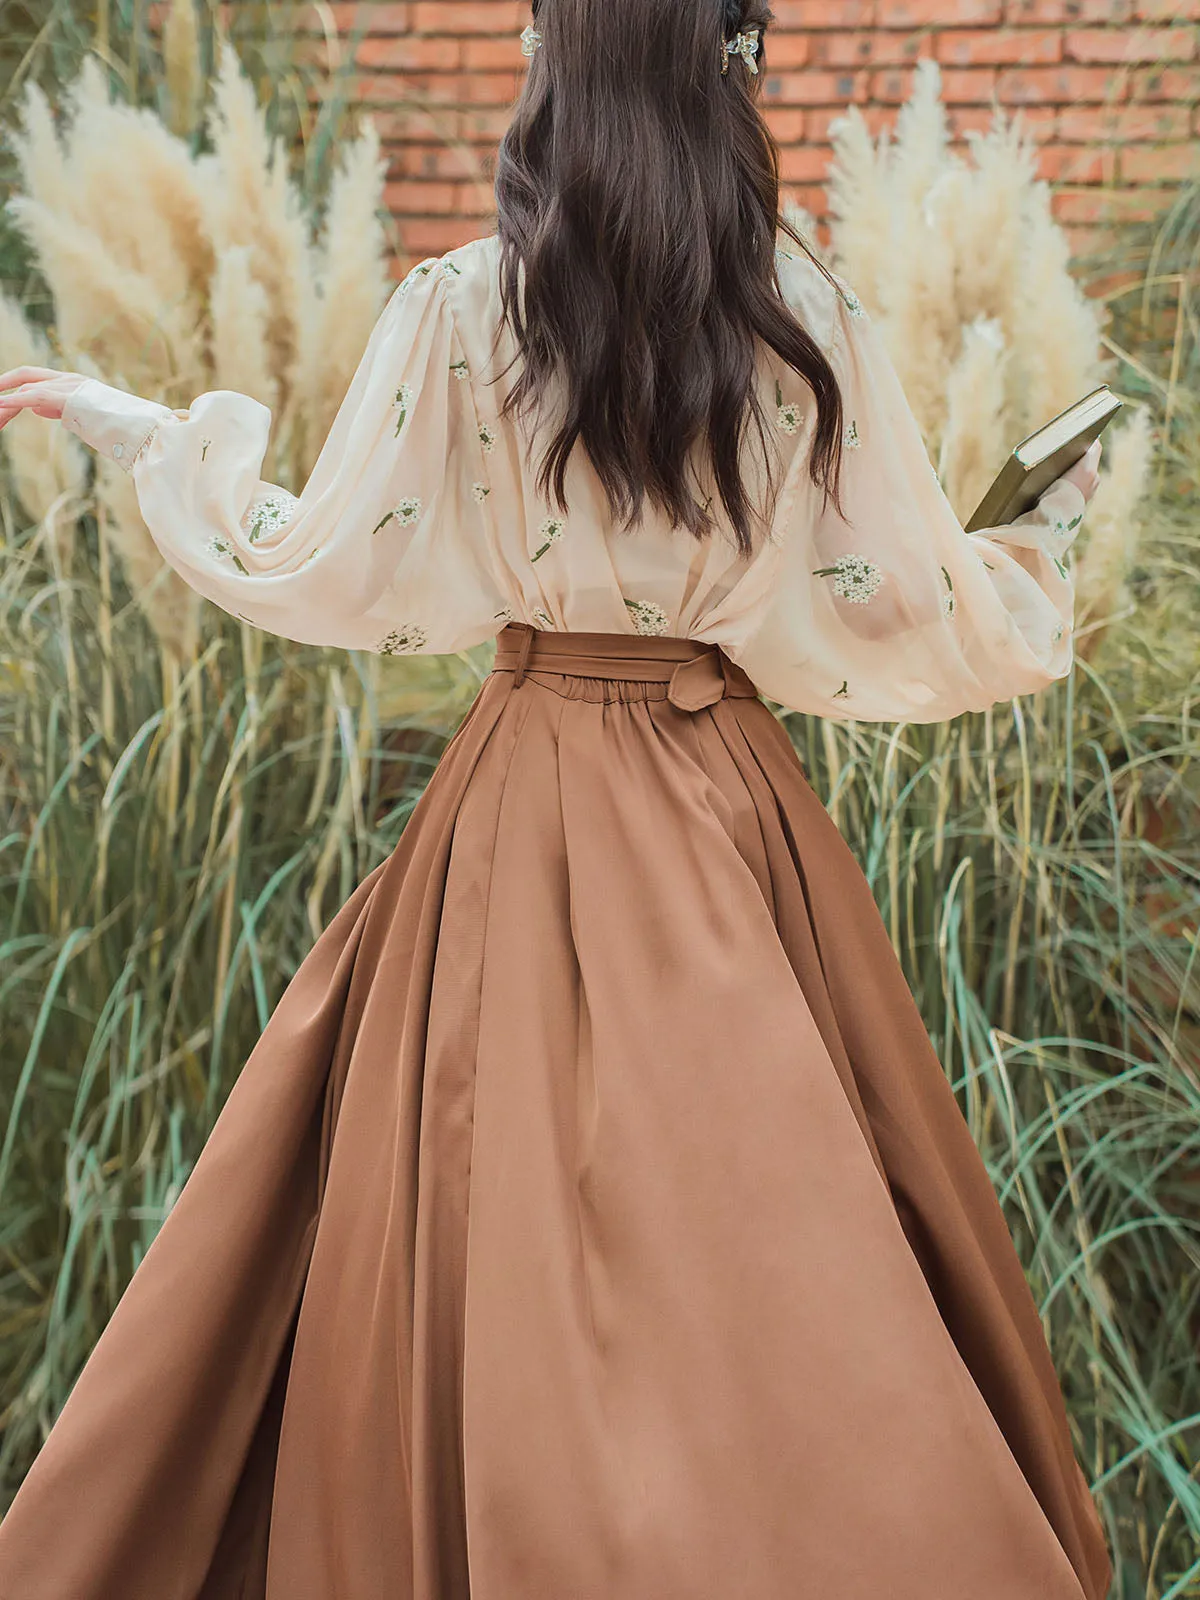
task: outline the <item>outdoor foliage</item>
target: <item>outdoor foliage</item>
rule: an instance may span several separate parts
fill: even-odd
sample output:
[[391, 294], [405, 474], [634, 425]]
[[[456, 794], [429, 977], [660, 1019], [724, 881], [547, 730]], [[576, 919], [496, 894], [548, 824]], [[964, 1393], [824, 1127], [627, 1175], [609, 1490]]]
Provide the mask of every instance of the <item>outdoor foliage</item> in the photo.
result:
[[[1040, 1305], [1115, 1552], [1121, 1600], [1165, 1600], [1200, 1589], [1200, 1374], [1198, 856], [1195, 616], [1200, 594], [1195, 518], [1197, 366], [1194, 251], [1200, 199], [1182, 200], [1155, 238], [1126, 235], [1088, 273], [1115, 281], [1102, 300], [1083, 298], [1016, 129], [998, 126], [964, 162], [947, 149], [935, 77], [923, 74], [894, 145], [878, 149], [852, 120], [839, 132], [832, 254], [882, 324], [953, 502], [964, 511], [1017, 434], [1103, 375], [1132, 403], [1078, 556], [1082, 616], [1077, 673], [1048, 694], [934, 728], [786, 720], [808, 771], [860, 858], [991, 1173]], [[192, 599], [164, 572], [121, 479], [91, 467], [68, 436], [32, 421], [7, 430], [0, 493], [0, 1122], [0, 1477], [11, 1494], [197, 1155], [238, 1069], [311, 941], [352, 888], [393, 847], [440, 749], [487, 668], [487, 655], [401, 662], [309, 650], [255, 633]], [[189, 42], [190, 6], [175, 0], [164, 62], [143, 50], [141, 107], [108, 99], [129, 73], [72, 73], [65, 123], [22, 86], [15, 223], [30, 241], [29, 264], [0, 308], [0, 364], [44, 354], [181, 405], [215, 382], [249, 390], [276, 406], [275, 476], [298, 483], [354, 365], [384, 291], [377, 149], [366, 131], [316, 181], [284, 160], [235, 58]]]

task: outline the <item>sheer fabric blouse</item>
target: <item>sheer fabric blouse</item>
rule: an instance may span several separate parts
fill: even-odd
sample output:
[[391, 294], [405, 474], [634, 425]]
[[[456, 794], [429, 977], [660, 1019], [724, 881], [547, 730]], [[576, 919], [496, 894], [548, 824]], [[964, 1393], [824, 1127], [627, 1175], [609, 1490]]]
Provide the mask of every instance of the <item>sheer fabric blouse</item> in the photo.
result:
[[[766, 696], [788, 707], [840, 719], [935, 721], [1039, 689], [1070, 671], [1074, 584], [1065, 558], [1082, 518], [1083, 496], [1062, 479], [1018, 523], [966, 534], [941, 489], [879, 333], [848, 285], [831, 282], [803, 256], [777, 252], [779, 288], [831, 359], [845, 399], [842, 516], [826, 505], [806, 473], [815, 405], [800, 377], [766, 350], [759, 373], [778, 494], [748, 558], [720, 535], [702, 545], [649, 510], [640, 528], [614, 528], [600, 485], [581, 446], [567, 465], [565, 514], [542, 499], [535, 484], [541, 442], [499, 413], [515, 347], [507, 324], [492, 351], [500, 316], [498, 239], [490, 235], [413, 267], [384, 308], [309, 479], [298, 496], [261, 479], [272, 413], [252, 398], [228, 391], [205, 393], [184, 414], [89, 378], [63, 411], [63, 424], [132, 474], [143, 516], [162, 555], [196, 591], [254, 625], [296, 641], [399, 655], [453, 652], [479, 644], [514, 619], [545, 629], [672, 634], [720, 644]], [[752, 498], [763, 494], [764, 461], [756, 445], [744, 467]]]

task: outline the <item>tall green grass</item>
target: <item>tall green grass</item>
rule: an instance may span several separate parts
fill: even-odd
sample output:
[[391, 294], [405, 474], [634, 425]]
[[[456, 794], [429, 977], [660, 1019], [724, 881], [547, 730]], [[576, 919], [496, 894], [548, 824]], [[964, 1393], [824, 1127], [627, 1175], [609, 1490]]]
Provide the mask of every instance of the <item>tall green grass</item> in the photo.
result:
[[4, 1401], [0, 1475], [10, 1495], [193, 1162], [255, 1037], [316, 934], [360, 879], [393, 848], [458, 711], [483, 672], [466, 661], [430, 663], [415, 690], [376, 658], [336, 657], [283, 644], [229, 622], [213, 629], [198, 661], [181, 671], [165, 653], [95, 543], [71, 576], [50, 571], [37, 533], [8, 523], [0, 551], [0, 1126], [0, 1393]]
[[[1200, 891], [1200, 820], [1194, 770], [1200, 746], [1187, 684], [1178, 699], [1119, 700], [1101, 672], [1083, 668], [1071, 683], [1043, 696], [938, 728], [836, 730], [788, 717], [802, 758], [859, 857], [1001, 1199], [1037, 1299], [1071, 1408], [1078, 1452], [1094, 1480], [1120, 1570], [1119, 1595], [1142, 1597], [1198, 1592], [1200, 1365], [1200, 978], [1196, 937]], [[1149, 558], [1175, 561], [1178, 551], [1166, 540]]]
[[784, 718], [812, 778], [858, 855], [1002, 1202], [1044, 1320], [1071, 1411], [1079, 1456], [1091, 1473], [1116, 1561], [1115, 1595], [1150, 1600], [1200, 1593], [1200, 670], [1200, 524], [1197, 515], [1200, 193], [1184, 192], [1154, 232], [1115, 240], [1110, 255], [1080, 267], [1102, 281], [1112, 315], [1106, 337], [1120, 389], [1153, 407], [1161, 440], [1157, 481], [1127, 599], [1114, 617], [1096, 617], [1072, 679], [1043, 695], [938, 727], [838, 727], [794, 715]]

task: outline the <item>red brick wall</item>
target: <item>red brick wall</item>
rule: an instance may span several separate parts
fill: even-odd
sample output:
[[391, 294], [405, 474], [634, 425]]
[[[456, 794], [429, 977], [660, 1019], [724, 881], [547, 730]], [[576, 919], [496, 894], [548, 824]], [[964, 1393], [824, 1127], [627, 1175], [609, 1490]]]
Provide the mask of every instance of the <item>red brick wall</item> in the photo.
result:
[[[956, 136], [988, 124], [993, 104], [1022, 111], [1038, 142], [1041, 173], [1055, 185], [1055, 207], [1081, 249], [1093, 242], [1096, 228], [1157, 215], [1175, 182], [1200, 172], [1200, 0], [772, 0], [777, 22], [769, 37], [770, 69], [763, 86], [768, 119], [781, 146], [785, 193], [822, 216], [830, 123], [850, 102], [862, 107], [875, 128], [891, 123], [909, 91], [915, 60], [932, 55], [943, 65], [943, 95]], [[530, 18], [528, 0], [348, 0], [331, 6], [346, 39], [357, 39], [359, 98], [374, 109], [390, 154], [388, 201], [397, 219], [403, 252], [411, 257], [443, 252], [491, 228], [494, 153], [527, 64], [516, 37]]]

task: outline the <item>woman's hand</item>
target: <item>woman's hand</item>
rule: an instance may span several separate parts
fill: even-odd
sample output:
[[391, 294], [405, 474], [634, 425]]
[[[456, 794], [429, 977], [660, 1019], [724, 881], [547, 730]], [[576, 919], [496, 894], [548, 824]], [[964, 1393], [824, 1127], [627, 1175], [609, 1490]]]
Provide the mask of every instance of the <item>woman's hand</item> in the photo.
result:
[[28, 366], [17, 368], [0, 375], [0, 429], [22, 411], [28, 410], [48, 419], [60, 420], [66, 401], [85, 380], [82, 375], [43, 367]]
[[1098, 468], [1102, 450], [1102, 440], [1097, 439], [1082, 458], [1073, 467], [1063, 474], [1063, 480], [1073, 483], [1082, 493], [1086, 504], [1095, 494], [1099, 485], [1099, 475]]

